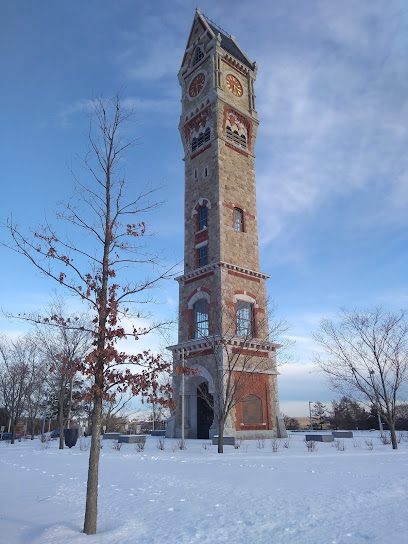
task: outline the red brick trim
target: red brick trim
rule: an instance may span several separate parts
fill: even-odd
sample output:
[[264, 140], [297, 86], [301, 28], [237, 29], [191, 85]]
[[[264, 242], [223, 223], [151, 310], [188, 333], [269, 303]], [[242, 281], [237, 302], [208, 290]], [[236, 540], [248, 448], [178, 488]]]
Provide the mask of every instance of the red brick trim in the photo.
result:
[[246, 75], [241, 71], [234, 66], [226, 60], [224, 58], [220, 59], [232, 69], [236, 71], [239, 74], [244, 77], [246, 77]]
[[[273, 430], [273, 425], [271, 419], [270, 399], [269, 380], [268, 375], [258, 374], [248, 375], [248, 380], [244, 375], [245, 382], [240, 390], [240, 400], [244, 399], [248, 395], [252, 394], [261, 399], [262, 405], [262, 413], [264, 421], [261, 423], [266, 423], [266, 425], [256, 424], [247, 424], [243, 423], [243, 416], [242, 403], [240, 402], [236, 405], [236, 430]], [[237, 381], [243, 378], [240, 372], [236, 372], [235, 377], [236, 381]]]
[[206, 273], [190, 279], [184, 282], [184, 285], [187, 285], [194, 282], [210, 276], [214, 275], [214, 271], [209, 271], [211, 272]]
[[212, 144], [211, 145], [211, 141], [208, 145], [199, 151], [191, 155], [191, 160], [195, 158], [206, 150], [210, 148]]
[[236, 304], [230, 301], [225, 301], [225, 305], [228, 306], [235, 308], [236, 306]]
[[201, 350], [199, 349], [193, 352], [189, 352], [186, 356], [186, 358], [190, 358], [202, 356], [207, 355], [211, 355], [213, 354], [213, 350], [210, 348], [209, 348]]
[[208, 228], [204, 230], [195, 234], [195, 244], [198, 244], [209, 239]]
[[[201, 287], [200, 289], [200, 293], [202, 291], [206, 293], [211, 296], [211, 291], [208, 289], [204, 287]], [[187, 304], [191, 299], [199, 290], [197, 289], [195, 289], [190, 295], [187, 300]]]
[[227, 142], [225, 142], [225, 146], [231, 149], [232, 149], [238, 153], [246, 157], [248, 157], [248, 153], [246, 153], [232, 145]]
[[223, 206], [229, 209], [234, 210], [234, 206], [231, 205], [225, 202], [222, 202], [222, 206]]
[[255, 216], [249, 213], [244, 211], [244, 216], [248, 217], [252, 219], [255, 219]]
[[257, 282], [255, 283], [260, 283], [260, 279], [259, 278], [255, 278], [250, 275], [237, 272], [230, 270], [228, 270], [228, 274], [233, 276], [242, 278], [247, 279], [250, 281]]
[[270, 353], [266, 352], [248, 349], [234, 348], [232, 348], [232, 353], [240, 355], [251, 356], [255, 357], [268, 358]]

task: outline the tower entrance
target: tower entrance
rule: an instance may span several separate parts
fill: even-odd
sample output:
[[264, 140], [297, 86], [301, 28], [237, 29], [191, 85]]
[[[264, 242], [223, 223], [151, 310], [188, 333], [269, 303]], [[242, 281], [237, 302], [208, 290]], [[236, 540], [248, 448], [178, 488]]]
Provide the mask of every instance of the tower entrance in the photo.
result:
[[212, 404], [213, 398], [209, 393], [208, 388], [208, 382], [203, 382], [197, 389], [197, 438], [202, 439], [209, 439], [209, 431], [214, 419], [214, 412], [208, 403]]

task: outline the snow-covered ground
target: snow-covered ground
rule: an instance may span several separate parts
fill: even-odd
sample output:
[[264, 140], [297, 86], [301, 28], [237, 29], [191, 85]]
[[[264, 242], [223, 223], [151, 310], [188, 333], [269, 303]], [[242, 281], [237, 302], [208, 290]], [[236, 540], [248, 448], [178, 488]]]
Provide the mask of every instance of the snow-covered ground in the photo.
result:
[[[37, 439], [10, 444], [0, 442], [0, 544], [57, 544], [61, 543], [134, 544], [220, 544], [224, 543], [241, 544], [353, 544], [357, 543], [402, 544], [408, 543], [408, 441], [401, 441], [398, 452], [383, 444], [376, 432], [356, 433], [354, 439], [344, 439], [345, 450], [330, 443], [319, 443], [315, 452], [307, 452], [303, 433], [291, 434], [289, 448], [283, 439], [277, 452], [273, 452], [270, 439], [263, 444], [256, 441], [243, 442], [239, 450], [227, 445], [224, 455], [217, 455], [216, 447], [203, 440], [187, 441], [187, 450], [180, 451], [175, 440], [166, 440], [164, 451], [157, 448], [158, 438], [148, 437], [144, 452], [138, 452], [135, 445], [124, 444], [120, 451], [115, 450], [111, 441], [103, 441], [100, 468], [98, 535], [86, 536], [82, 532], [89, 451], [76, 447], [59, 451], [56, 440], [47, 448]], [[83, 447], [88, 439], [82, 439]]]

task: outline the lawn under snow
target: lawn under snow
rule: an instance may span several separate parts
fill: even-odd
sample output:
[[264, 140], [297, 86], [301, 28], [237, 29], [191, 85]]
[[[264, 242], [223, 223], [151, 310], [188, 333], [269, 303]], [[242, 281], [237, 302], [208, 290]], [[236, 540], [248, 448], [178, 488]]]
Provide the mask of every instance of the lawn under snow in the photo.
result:
[[[377, 432], [355, 433], [355, 439], [344, 439], [345, 452], [329, 443], [319, 443], [315, 452], [306, 451], [303, 433], [290, 434], [290, 448], [284, 448], [284, 439], [277, 453], [272, 451], [270, 440], [266, 440], [262, 449], [258, 441], [243, 442], [239, 450], [227, 445], [224, 455], [217, 454], [216, 447], [203, 440], [187, 440], [187, 450], [177, 450], [175, 440], [166, 440], [164, 451], [157, 449], [157, 438], [148, 437], [144, 452], [137, 452], [135, 445], [123, 444], [120, 451], [115, 450], [111, 441], [104, 440], [100, 464], [98, 535], [87, 536], [82, 533], [89, 451], [81, 451], [80, 446], [60, 451], [56, 440], [47, 449], [39, 440], [18, 442], [14, 445], [0, 443], [1, 494], [0, 499], [0, 542], [6, 544], [57, 544], [61, 543], [136, 544], [173, 544], [186, 543], [209, 544], [278, 544], [282, 543], [321, 544], [352, 544], [357, 543], [400, 544], [408, 542], [408, 441], [401, 441], [398, 452], [382, 444]], [[373, 450], [365, 442], [373, 442]]]

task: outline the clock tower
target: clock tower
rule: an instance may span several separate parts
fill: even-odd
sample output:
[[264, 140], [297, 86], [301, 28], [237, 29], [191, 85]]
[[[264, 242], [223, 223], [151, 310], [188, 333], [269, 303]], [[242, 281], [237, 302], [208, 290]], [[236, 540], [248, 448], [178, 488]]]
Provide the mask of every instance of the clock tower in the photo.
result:
[[237, 384], [233, 406], [226, 421], [225, 434], [243, 438], [258, 436], [284, 436], [286, 432], [279, 414], [276, 361], [276, 351], [280, 346], [269, 341], [266, 284], [268, 276], [260, 271], [259, 260], [254, 153], [257, 130], [259, 124], [255, 101], [255, 82], [258, 64], [249, 60], [233, 37], [213, 23], [197, 9], [178, 76], [182, 91], [182, 109], [179, 127], [184, 150], [185, 174], [185, 203], [184, 274], [177, 278], [179, 285], [179, 325], [178, 344], [169, 348], [173, 353], [175, 368], [183, 364], [195, 370], [192, 375], [184, 377], [184, 396], [179, 373], [174, 372], [173, 383], [174, 397], [177, 407], [169, 422], [166, 436], [181, 437], [182, 419], [182, 401], [184, 397], [184, 429], [186, 438], [210, 438], [218, 433], [217, 420], [214, 414], [220, 401], [219, 391], [227, 391], [228, 378]]

